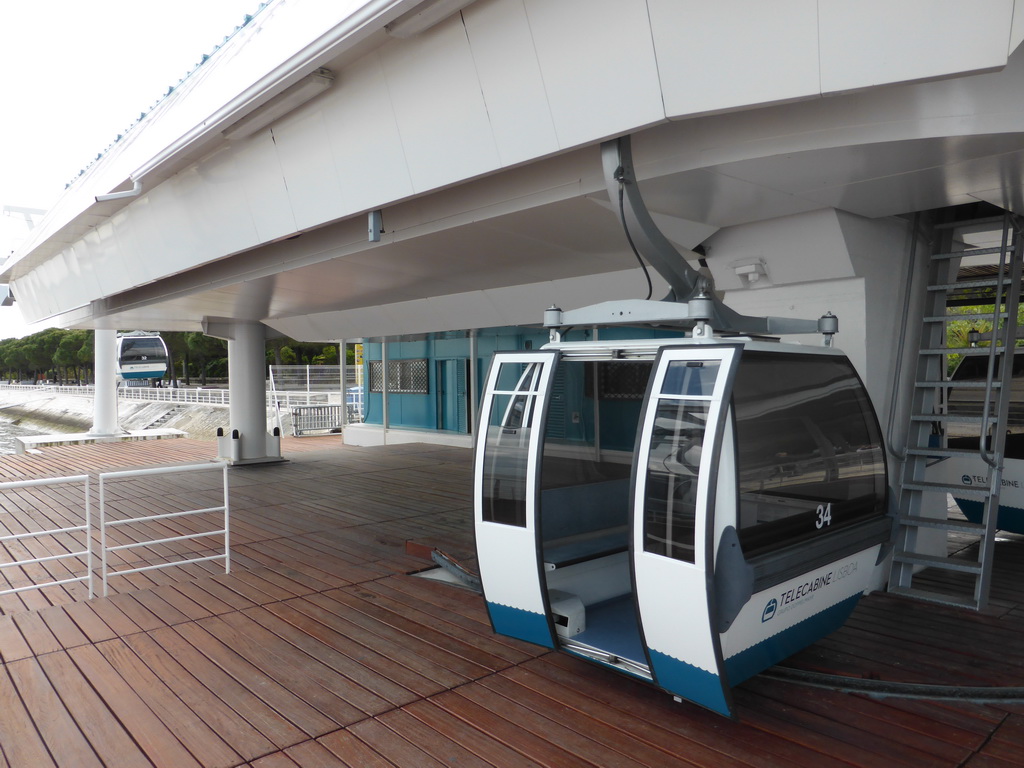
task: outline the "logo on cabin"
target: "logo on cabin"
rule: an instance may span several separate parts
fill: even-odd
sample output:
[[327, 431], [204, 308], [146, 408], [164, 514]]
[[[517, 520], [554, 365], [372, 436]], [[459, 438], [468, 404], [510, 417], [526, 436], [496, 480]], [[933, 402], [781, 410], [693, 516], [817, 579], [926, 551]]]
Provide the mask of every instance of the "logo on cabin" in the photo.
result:
[[972, 479], [970, 475], [964, 474], [961, 479], [962, 485], [972, 485]]
[[766, 622], [775, 616], [778, 605], [777, 600], [773, 598], [767, 602], [762, 614], [762, 623]]

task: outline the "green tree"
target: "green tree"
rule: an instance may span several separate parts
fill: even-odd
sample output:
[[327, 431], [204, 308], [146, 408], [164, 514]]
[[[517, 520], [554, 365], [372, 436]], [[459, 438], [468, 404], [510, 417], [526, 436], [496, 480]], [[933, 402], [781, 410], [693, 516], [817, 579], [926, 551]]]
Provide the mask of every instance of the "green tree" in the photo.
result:
[[227, 353], [227, 345], [225, 341], [204, 334], [200, 332], [187, 332], [185, 336], [187, 347], [191, 356], [200, 363], [200, 373], [201, 385], [205, 386], [207, 382], [207, 373], [213, 363], [226, 359]]
[[88, 372], [87, 380], [86, 384], [94, 381], [95, 356], [94, 345], [95, 333], [91, 330], [86, 330], [84, 334], [83, 340], [81, 345], [77, 352], [78, 363], [84, 371]]
[[71, 378], [81, 380], [79, 351], [84, 343], [87, 332], [83, 330], [72, 330], [65, 333], [59, 342], [53, 356], [53, 363], [63, 374], [61, 378], [65, 382]]
[[280, 357], [282, 365], [294, 365], [299, 364], [299, 358], [291, 345], [285, 345], [280, 348]]
[[312, 365], [338, 365], [339, 356], [338, 355], [338, 347], [334, 345], [323, 346], [321, 353], [312, 358]]
[[169, 355], [168, 366], [168, 377], [173, 386], [177, 386], [179, 364], [185, 385], [191, 384], [189, 365], [190, 357], [188, 345], [185, 332], [167, 332], [161, 334], [167, 346]]
[[[946, 324], [946, 347], [951, 348], [964, 348], [970, 345], [970, 331], [977, 331], [981, 334], [987, 334], [991, 332], [993, 327], [992, 318], [994, 311], [993, 305], [950, 307], [948, 311], [948, 315], [962, 315], [969, 316], [962, 320], [952, 320]], [[959, 363], [963, 356], [958, 354], [949, 354], [947, 358], [947, 374], [951, 375]], [[1019, 328], [1024, 328], [1024, 305], [1018, 306], [1017, 323]], [[979, 341], [979, 346], [989, 346], [989, 340]], [[1018, 339], [1015, 346], [1022, 346], [1024, 339]]]

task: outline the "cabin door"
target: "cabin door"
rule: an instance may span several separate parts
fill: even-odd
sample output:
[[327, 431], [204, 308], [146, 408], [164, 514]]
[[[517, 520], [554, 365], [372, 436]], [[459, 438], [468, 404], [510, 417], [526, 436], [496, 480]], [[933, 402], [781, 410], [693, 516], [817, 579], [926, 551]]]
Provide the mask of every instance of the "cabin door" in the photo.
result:
[[537, 518], [539, 489], [540, 453], [543, 437], [545, 408], [550, 391], [557, 353], [540, 351], [527, 353], [496, 353], [491, 363], [481, 404], [480, 429], [475, 447], [474, 490], [475, 531], [480, 575], [490, 617], [496, 632], [554, 648], [555, 643], [553, 628], [547, 613], [540, 571]]
[[734, 346], [664, 348], [656, 360], [640, 430], [636, 468], [636, 485], [633, 502], [633, 563], [637, 606], [653, 679], [661, 688], [727, 716], [731, 714], [731, 695], [724, 673], [719, 634], [713, 618], [714, 516], [720, 450], [733, 378], [740, 350]]

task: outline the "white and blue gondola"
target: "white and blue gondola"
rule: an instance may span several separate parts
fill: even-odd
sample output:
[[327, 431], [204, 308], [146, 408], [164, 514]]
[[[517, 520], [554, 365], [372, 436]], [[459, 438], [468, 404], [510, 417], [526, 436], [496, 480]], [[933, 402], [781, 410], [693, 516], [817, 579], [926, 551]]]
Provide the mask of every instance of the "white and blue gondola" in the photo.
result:
[[712, 343], [691, 340], [553, 343], [539, 351], [496, 353], [486, 381], [474, 473], [475, 527], [480, 574], [491, 622], [496, 632], [562, 650], [657, 685], [665, 691], [732, 717], [732, 687], [840, 627], [855, 606], [891, 538], [884, 450], [874, 409], [850, 361], [838, 350], [743, 339], [717, 339]]
[[168, 350], [164, 341], [158, 333], [139, 331], [118, 334], [117, 343], [118, 365], [117, 374], [126, 381], [161, 380], [166, 373], [168, 365]]

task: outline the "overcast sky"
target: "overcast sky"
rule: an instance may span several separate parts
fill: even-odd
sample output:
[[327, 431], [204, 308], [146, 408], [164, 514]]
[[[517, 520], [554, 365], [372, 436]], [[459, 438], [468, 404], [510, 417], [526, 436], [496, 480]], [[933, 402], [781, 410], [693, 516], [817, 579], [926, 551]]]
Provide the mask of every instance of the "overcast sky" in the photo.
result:
[[[48, 209], [72, 179], [174, 85], [241, 24], [246, 14], [255, 15], [261, 0], [0, 0], [0, 206]], [[28, 233], [22, 216], [0, 216], [0, 255], [6, 257]], [[27, 330], [16, 307], [0, 309], [0, 339], [24, 335]]]

